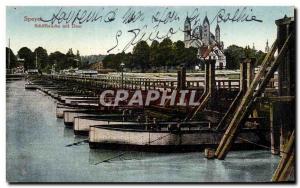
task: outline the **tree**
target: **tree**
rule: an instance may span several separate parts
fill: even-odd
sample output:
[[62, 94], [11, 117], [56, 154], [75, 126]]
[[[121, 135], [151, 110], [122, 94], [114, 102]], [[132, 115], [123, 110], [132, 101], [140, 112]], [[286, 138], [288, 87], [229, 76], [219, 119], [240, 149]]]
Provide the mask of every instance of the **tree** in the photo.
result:
[[134, 68], [134, 64], [133, 60], [134, 62], [133, 55], [130, 53], [128, 53], [124, 55], [123, 61], [125, 65], [125, 67], [129, 68], [131, 71], [132, 73], [132, 69]]
[[11, 49], [7, 47], [6, 48], [6, 68], [9, 69], [13, 68], [17, 66], [17, 59], [15, 55]]
[[[121, 69], [121, 65], [120, 67], [121, 62], [123, 62], [125, 58], [126, 60], [126, 55], [123, 51], [122, 53], [114, 54], [110, 54], [105, 57], [102, 62], [103, 62], [104, 69], [105, 68], [115, 69], [120, 71]], [[125, 61], [124, 64], [126, 65]]]
[[156, 40], [154, 40], [151, 44], [150, 48], [149, 57], [149, 63], [151, 67], [155, 67], [155, 68], [160, 66], [159, 57], [159, 42]]
[[256, 58], [256, 66], [262, 65], [261, 64], [263, 61], [266, 55], [266, 53], [265, 53], [260, 50], [260, 51], [257, 52], [255, 56]]
[[54, 65], [56, 70], [57, 71], [67, 68], [66, 65], [66, 55], [58, 51], [55, 52], [50, 54], [49, 57], [49, 63], [52, 65], [50, 66]]
[[187, 59], [186, 56], [188, 51], [185, 47], [184, 43], [182, 41], [178, 41], [174, 43], [174, 52], [175, 60], [174, 65], [176, 66], [186, 63]]
[[114, 54], [110, 54], [106, 56], [105, 57], [102, 61], [103, 63], [103, 67], [107, 69], [108, 68], [112, 68], [112, 62], [115, 55]]
[[135, 66], [139, 67], [141, 70], [141, 72], [146, 72], [144, 71], [148, 68], [150, 68], [149, 62], [150, 48], [146, 41], [141, 41], [136, 44], [136, 45], [133, 49], [133, 53], [134, 59], [133, 61]]
[[186, 67], [194, 67], [199, 64], [200, 60], [197, 57], [198, 49], [194, 47], [189, 47], [191, 48], [185, 48], [184, 51], [184, 63]]
[[225, 48], [224, 53], [226, 57], [226, 68], [229, 69], [239, 69], [240, 63], [242, 57], [245, 57], [245, 49], [236, 45], [230, 45], [226, 50]]
[[77, 66], [78, 68], [83, 67], [85, 67], [85, 65], [83, 65], [83, 61], [82, 63], [81, 58], [79, 50], [77, 50], [76, 53], [75, 59], [77, 62]]
[[169, 38], [166, 38], [160, 43], [159, 48], [159, 60], [160, 66], [167, 66], [168, 69], [168, 66], [173, 66], [174, 64], [174, 54], [172, 42]]
[[47, 50], [41, 47], [39, 47], [35, 49], [34, 52], [34, 56], [37, 56], [37, 68], [42, 70], [45, 71], [44, 69], [47, 67], [48, 68], [50, 67], [48, 66], [49, 62], [48, 57]]
[[69, 68], [74, 67], [72, 68], [78, 67], [78, 62], [76, 58], [76, 56], [73, 52], [72, 48], [70, 48], [66, 54], [66, 66], [64, 67]]
[[257, 66], [261, 64], [266, 55], [264, 52], [255, 50], [256, 49], [251, 49], [249, 45], [248, 44], [245, 48], [234, 45], [232, 45], [225, 49], [225, 52], [224, 52], [226, 56], [227, 66], [228, 69], [239, 69], [240, 63], [242, 58], [255, 58], [256, 60], [255, 66]]
[[123, 52], [121, 53], [119, 53], [114, 56], [116, 57], [114, 57], [112, 62], [113, 68], [119, 71], [121, 71], [121, 66], [120, 66], [124, 59], [125, 55], [125, 53]]
[[20, 58], [24, 60], [24, 70], [32, 69], [35, 68], [34, 56], [32, 52], [29, 48], [25, 47], [22, 47], [18, 52], [19, 59]]

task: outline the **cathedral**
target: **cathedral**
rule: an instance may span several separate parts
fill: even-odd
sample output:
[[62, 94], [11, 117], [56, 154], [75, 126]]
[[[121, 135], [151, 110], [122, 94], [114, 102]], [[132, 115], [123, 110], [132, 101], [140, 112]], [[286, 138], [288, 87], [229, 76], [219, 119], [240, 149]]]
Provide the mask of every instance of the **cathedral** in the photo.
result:
[[216, 68], [218, 69], [222, 69], [226, 68], [226, 56], [225, 56], [223, 51], [224, 45], [222, 41], [220, 39], [220, 28], [218, 24], [217, 25], [215, 29], [215, 34], [211, 33], [210, 30], [210, 24], [208, 19], [206, 15], [201, 26], [200, 25], [192, 29], [191, 24], [190, 18], [187, 17], [184, 23], [184, 43], [186, 48], [193, 47], [197, 48], [198, 50], [198, 58], [203, 59], [207, 59], [211, 58], [216, 60]]

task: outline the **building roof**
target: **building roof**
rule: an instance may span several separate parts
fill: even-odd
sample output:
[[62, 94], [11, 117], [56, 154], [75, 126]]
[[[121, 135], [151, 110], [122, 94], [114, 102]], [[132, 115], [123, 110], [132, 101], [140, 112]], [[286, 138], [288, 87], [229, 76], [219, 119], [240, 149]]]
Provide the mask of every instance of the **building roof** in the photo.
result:
[[220, 57], [220, 56], [224, 55], [222, 51], [221, 51], [217, 45], [212, 45], [208, 46], [203, 46], [199, 48], [198, 55], [202, 58], [206, 59], [210, 56], [216, 56]]

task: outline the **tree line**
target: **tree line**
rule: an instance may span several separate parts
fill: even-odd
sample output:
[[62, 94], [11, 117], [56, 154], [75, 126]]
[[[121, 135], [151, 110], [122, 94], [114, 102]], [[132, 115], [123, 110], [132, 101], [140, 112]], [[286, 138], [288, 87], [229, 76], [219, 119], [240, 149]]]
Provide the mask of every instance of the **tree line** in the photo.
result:
[[[120, 63], [124, 62], [126, 68], [129, 68], [132, 72], [132, 69], [140, 69], [142, 73], [148, 70], [153, 71], [160, 69], [168, 70], [168, 68], [172, 67], [176, 67], [184, 64], [187, 68], [193, 68], [198, 65], [201, 69], [205, 69], [203, 63], [197, 57], [198, 49], [193, 47], [185, 48], [183, 41], [178, 41], [173, 43], [170, 39], [166, 38], [160, 43], [154, 39], [150, 46], [145, 41], [141, 41], [134, 47], [132, 52], [128, 53], [109, 54], [102, 60], [104, 68], [109, 68], [119, 70], [121, 69]], [[266, 53], [252, 49], [248, 46], [242, 47], [235, 45], [231, 45], [223, 51], [226, 57], [226, 69], [239, 69], [240, 63], [242, 58], [247, 57], [256, 58], [256, 66], [260, 65], [264, 58]]]
[[161, 69], [168, 70], [169, 68], [179, 66], [183, 64], [187, 67], [193, 67], [201, 62], [197, 57], [197, 48], [191, 47], [187, 49], [182, 41], [178, 41], [173, 43], [168, 37], [160, 42], [154, 40], [149, 47], [148, 43], [145, 41], [141, 41], [136, 44], [133, 49], [132, 52], [128, 53], [122, 52], [123, 53], [111, 54], [107, 55], [102, 61], [105, 68], [120, 70], [122, 61], [125, 65], [125, 67], [131, 70], [138, 69], [142, 72], [150, 70], [155, 71]]
[[[56, 51], [48, 55], [47, 50], [42, 47], [39, 47], [32, 51], [27, 47], [24, 47], [20, 48], [16, 55], [14, 54], [12, 50], [6, 47], [6, 68], [10, 69], [19, 66], [21, 63], [24, 67], [24, 70], [33, 69], [38, 69], [42, 72], [50, 72], [53, 67], [56, 71], [57, 71], [73, 67], [73, 68], [80, 67], [78, 68], [85, 67], [86, 63], [82, 62], [81, 59], [79, 51], [77, 49], [76, 55], [73, 51], [71, 47], [66, 54], [63, 53], [59, 51]], [[10, 56], [10, 58], [7, 57]]]
[[229, 69], [239, 69], [240, 63], [242, 58], [248, 57], [249, 58], [254, 58], [256, 59], [256, 63], [255, 66], [259, 66], [262, 62], [266, 54], [266, 53], [263, 52], [259, 50], [259, 51], [256, 50], [252, 48], [252, 50], [249, 46], [243, 47], [245, 48], [235, 45], [229, 45], [224, 51], [224, 53], [226, 57], [226, 63], [227, 61], [226, 68]]
[[[122, 61], [129, 70], [138, 70], [142, 72], [149, 71], [156, 71], [160, 70], [169, 71], [167, 70], [184, 64], [187, 67], [193, 68], [197, 65], [203, 67], [203, 65], [197, 57], [197, 48], [191, 47], [187, 49], [182, 41], [173, 42], [167, 38], [159, 42], [155, 40], [149, 45], [146, 41], [141, 41], [133, 48], [132, 52], [126, 53], [125, 52], [114, 54], [99, 57], [95, 58], [102, 59], [103, 67], [116, 70], [120, 70]], [[10, 49], [6, 47], [6, 68], [10, 69], [19, 66], [20, 64], [24, 65], [25, 70], [36, 68], [43, 72], [49, 72], [53, 67], [57, 71], [70, 68], [88, 68], [89, 66], [90, 57], [82, 57], [77, 49], [76, 55], [71, 47], [66, 54], [58, 51], [48, 54], [46, 49], [39, 47], [32, 51], [27, 47], [22, 47], [16, 54]], [[266, 54], [266, 53], [252, 49], [248, 46], [244, 47], [245, 48], [235, 45], [231, 45], [224, 50], [224, 54], [226, 55], [226, 69], [239, 69], [241, 58], [246, 57], [251, 57], [256, 58], [256, 66], [260, 65]]]

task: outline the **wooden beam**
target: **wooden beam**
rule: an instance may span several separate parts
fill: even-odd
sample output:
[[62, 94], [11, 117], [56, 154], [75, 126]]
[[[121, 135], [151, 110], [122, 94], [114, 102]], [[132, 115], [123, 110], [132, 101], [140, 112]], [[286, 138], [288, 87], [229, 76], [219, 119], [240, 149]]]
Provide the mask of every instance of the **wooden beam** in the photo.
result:
[[270, 130], [271, 148], [271, 153], [275, 155], [278, 155], [280, 152], [280, 127], [279, 122], [280, 120], [278, 116], [278, 105], [275, 105], [278, 103], [271, 103], [270, 106]]
[[[250, 112], [252, 108], [254, 103], [254, 99], [260, 95], [264, 90], [266, 85], [278, 67], [288, 48], [287, 47], [292, 37], [291, 33], [285, 42], [283, 47], [278, 54], [278, 55], [273, 63], [271, 63], [272, 58], [277, 48], [277, 41], [274, 42], [271, 52], [267, 54], [267, 55], [262, 64], [261, 68], [255, 78], [242, 100], [240, 105], [236, 112], [225, 133], [221, 140], [219, 145], [216, 151], [216, 155], [218, 159], [224, 159], [236, 136], [238, 128], [244, 123]], [[257, 86], [259, 88], [256, 90]]]
[[272, 181], [276, 182], [281, 181], [287, 181], [289, 177], [291, 172], [293, 171], [295, 162], [294, 155], [295, 155], [294, 151], [295, 141], [295, 131], [293, 131], [290, 137], [288, 142], [284, 148], [284, 150], [282, 158], [281, 158], [277, 168], [273, 175], [272, 180]]
[[259, 97], [258, 96], [257, 101], [261, 101], [274, 102], [294, 102], [295, 100], [295, 96], [272, 96], [270, 97]]

